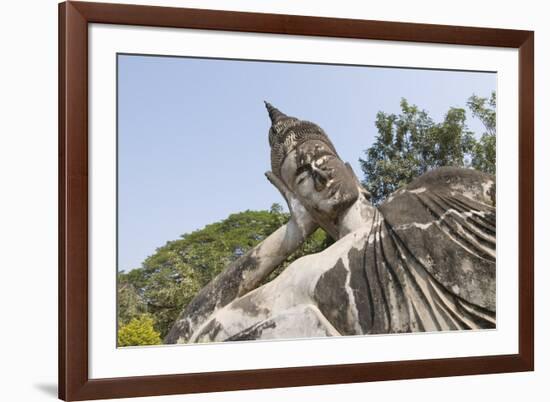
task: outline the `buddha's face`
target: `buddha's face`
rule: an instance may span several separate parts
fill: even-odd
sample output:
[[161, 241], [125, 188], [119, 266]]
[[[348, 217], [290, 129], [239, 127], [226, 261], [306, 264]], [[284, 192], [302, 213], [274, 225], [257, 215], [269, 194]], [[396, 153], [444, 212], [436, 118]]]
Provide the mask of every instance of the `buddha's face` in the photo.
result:
[[356, 180], [351, 171], [346, 166], [331, 150], [326, 144], [317, 140], [312, 140], [304, 143], [289, 153], [285, 159], [281, 168], [281, 176], [286, 184], [300, 199], [306, 208], [316, 214], [331, 219], [350, 206], [357, 200], [359, 193]]

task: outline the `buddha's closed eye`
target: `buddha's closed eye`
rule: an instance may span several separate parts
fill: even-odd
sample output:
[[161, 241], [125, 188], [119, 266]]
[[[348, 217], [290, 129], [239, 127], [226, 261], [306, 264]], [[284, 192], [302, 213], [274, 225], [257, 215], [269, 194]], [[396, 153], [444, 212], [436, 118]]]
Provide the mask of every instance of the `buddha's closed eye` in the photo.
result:
[[296, 177], [303, 176], [304, 176], [303, 173], [308, 172], [306, 173], [310, 173], [312, 168], [311, 165], [312, 164], [306, 163], [308, 164], [304, 164], [297, 168], [296, 173]]
[[298, 176], [296, 180], [296, 184], [299, 185], [305, 182], [305, 181], [309, 176], [310, 175], [306, 172], [303, 172], [302, 174]]

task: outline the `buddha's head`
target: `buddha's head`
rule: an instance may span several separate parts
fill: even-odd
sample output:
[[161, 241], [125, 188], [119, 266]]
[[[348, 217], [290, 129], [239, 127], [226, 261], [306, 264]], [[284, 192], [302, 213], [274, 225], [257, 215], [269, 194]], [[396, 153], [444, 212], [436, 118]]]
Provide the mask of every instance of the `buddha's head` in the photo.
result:
[[269, 131], [269, 141], [271, 148], [271, 156], [272, 172], [280, 178], [292, 192], [296, 194], [306, 209], [314, 215], [323, 219], [332, 221], [355, 202], [362, 190], [356, 177], [350, 167], [341, 160], [329, 138], [318, 125], [292, 117], [287, 116], [271, 105], [266, 103], [272, 125]]

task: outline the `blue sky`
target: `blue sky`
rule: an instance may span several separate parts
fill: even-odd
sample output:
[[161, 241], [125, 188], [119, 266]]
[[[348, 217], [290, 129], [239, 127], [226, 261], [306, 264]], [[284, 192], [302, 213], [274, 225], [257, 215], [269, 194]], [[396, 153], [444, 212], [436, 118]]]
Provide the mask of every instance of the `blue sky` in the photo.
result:
[[[358, 160], [372, 143], [377, 133], [374, 124], [377, 111], [398, 113], [400, 99], [404, 98], [428, 112], [435, 121], [440, 121], [450, 106], [465, 107], [466, 99], [473, 94], [488, 96], [496, 87], [496, 74], [490, 73], [347, 66], [130, 55], [118, 55], [118, 270], [138, 268], [143, 260], [168, 241], [226, 217], [231, 213], [251, 209], [268, 209], [274, 201], [285, 205], [280, 195], [263, 176], [270, 167], [269, 148], [267, 137], [270, 122], [263, 103], [265, 99], [287, 114], [319, 124], [331, 138], [341, 157], [352, 165], [357, 175], [362, 178]], [[483, 129], [478, 121], [468, 116], [468, 126], [480, 136]]]

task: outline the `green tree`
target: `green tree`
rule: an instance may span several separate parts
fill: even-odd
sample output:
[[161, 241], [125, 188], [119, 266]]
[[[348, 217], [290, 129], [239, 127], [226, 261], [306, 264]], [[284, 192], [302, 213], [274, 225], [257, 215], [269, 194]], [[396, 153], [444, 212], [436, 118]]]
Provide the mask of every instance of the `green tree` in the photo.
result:
[[[142, 267], [124, 274], [124, 280], [118, 283], [131, 284], [136, 291], [143, 306], [132, 309], [120, 305], [120, 303], [132, 304], [125, 301], [129, 298], [119, 298], [119, 312], [124, 313], [130, 318], [133, 312], [143, 308], [154, 318], [155, 327], [163, 338], [181, 311], [204, 286], [228, 265], [268, 236], [289, 219], [289, 214], [283, 212], [280, 205], [274, 204], [269, 211], [246, 211], [234, 214], [221, 221], [210, 224], [199, 230], [182, 235], [180, 239], [168, 242], [142, 263]], [[274, 271], [267, 280], [271, 280], [295, 259], [304, 254], [319, 251], [331, 242], [323, 230], [317, 230], [306, 243]], [[124, 318], [119, 316], [119, 321]]]
[[154, 321], [152, 317], [147, 314], [142, 314], [141, 316], [131, 319], [129, 323], [121, 326], [118, 331], [118, 347], [131, 346], [154, 345], [162, 344], [160, 333], [154, 329]]
[[391, 193], [410, 182], [416, 177], [434, 168], [445, 166], [471, 167], [494, 174], [495, 132], [489, 132], [489, 127], [494, 127], [496, 98], [494, 92], [490, 100], [472, 96], [467, 104], [473, 114], [483, 122], [488, 131], [482, 136], [478, 142], [466, 124], [466, 109], [450, 107], [442, 122], [436, 123], [429, 117], [428, 113], [402, 99], [400, 104], [401, 113], [397, 115], [378, 112], [375, 123], [378, 133], [373, 145], [365, 151], [365, 159], [359, 159], [364, 176], [363, 184], [371, 194], [373, 203], [379, 204]]
[[495, 174], [496, 164], [496, 92], [492, 91], [490, 98], [484, 98], [473, 95], [469, 98], [467, 104], [472, 114], [478, 118], [483, 124], [486, 130], [481, 136], [479, 140], [475, 143], [472, 154], [472, 167], [479, 170]]
[[118, 279], [117, 293], [118, 301], [118, 325], [120, 326], [128, 323], [131, 319], [142, 315], [147, 312], [147, 307], [135, 286], [130, 279], [130, 275], [123, 272], [118, 272]]

